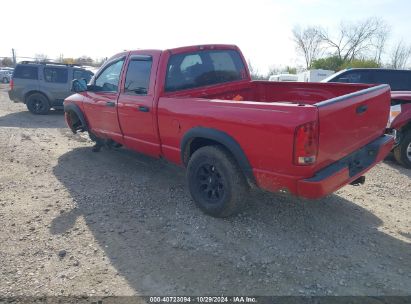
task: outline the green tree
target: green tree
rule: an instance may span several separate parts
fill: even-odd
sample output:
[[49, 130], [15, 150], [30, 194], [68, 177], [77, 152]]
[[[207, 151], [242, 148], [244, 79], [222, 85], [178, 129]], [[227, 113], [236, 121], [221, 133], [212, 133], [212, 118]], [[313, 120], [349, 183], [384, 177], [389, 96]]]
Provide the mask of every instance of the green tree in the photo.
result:
[[343, 63], [340, 67], [340, 69], [353, 68], [378, 68], [382, 66], [376, 61], [371, 59], [368, 59], [370, 60], [365, 59], [355, 59], [351, 61]]
[[313, 61], [312, 64], [312, 68], [315, 69], [321, 69], [337, 71], [341, 69], [340, 67], [344, 64], [343, 60], [338, 56], [329, 56], [331, 57], [321, 58]]
[[344, 61], [337, 56], [332, 56], [324, 58], [318, 59], [313, 62], [313, 69], [323, 69], [337, 71], [348, 68], [377, 68], [382, 66], [375, 60], [371, 59], [355, 59], [348, 61]]

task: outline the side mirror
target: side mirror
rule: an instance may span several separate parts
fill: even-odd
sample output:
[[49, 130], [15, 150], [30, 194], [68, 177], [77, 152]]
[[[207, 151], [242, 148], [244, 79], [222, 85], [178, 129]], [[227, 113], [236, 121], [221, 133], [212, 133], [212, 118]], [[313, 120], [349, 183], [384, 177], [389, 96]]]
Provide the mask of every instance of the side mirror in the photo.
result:
[[71, 91], [76, 93], [81, 92], [87, 91], [87, 83], [85, 79], [74, 79], [72, 82]]

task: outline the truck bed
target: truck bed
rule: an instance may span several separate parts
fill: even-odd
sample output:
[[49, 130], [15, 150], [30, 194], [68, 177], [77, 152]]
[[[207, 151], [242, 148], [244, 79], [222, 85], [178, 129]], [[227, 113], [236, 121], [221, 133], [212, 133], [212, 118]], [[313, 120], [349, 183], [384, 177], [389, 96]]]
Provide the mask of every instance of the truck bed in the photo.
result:
[[[170, 112], [175, 120], [185, 122], [180, 126], [182, 134], [187, 130], [200, 126], [206, 126], [224, 131], [235, 139], [247, 153], [255, 175], [261, 182], [271, 175], [270, 184], [259, 186], [271, 190], [278, 190], [272, 183], [273, 179], [278, 181], [278, 185], [287, 185], [289, 179], [294, 180], [296, 175], [302, 178], [310, 177], [316, 172], [342, 159], [383, 135], [388, 120], [390, 99], [390, 91], [387, 85], [377, 86], [362, 84], [306, 83], [289, 82], [285, 83], [262, 81], [253, 81], [226, 84], [200, 89], [182, 91], [161, 97], [159, 103], [159, 130], [163, 140], [163, 152], [167, 155], [175, 154], [170, 159], [176, 160], [179, 143], [172, 140], [170, 126], [174, 122], [168, 121]], [[317, 121], [319, 129], [317, 162], [311, 166], [296, 166], [293, 162], [293, 135], [297, 127], [309, 121]], [[294, 188], [291, 183], [288, 188]]]
[[253, 81], [249, 82], [244, 82], [229, 84], [205, 88], [201, 90], [197, 89], [177, 92], [168, 96], [212, 99], [241, 101], [265, 103], [279, 102], [284, 103], [296, 103], [313, 105], [323, 101], [363, 90], [374, 86], [367, 84], [349, 84], [327, 83], [286, 82]]

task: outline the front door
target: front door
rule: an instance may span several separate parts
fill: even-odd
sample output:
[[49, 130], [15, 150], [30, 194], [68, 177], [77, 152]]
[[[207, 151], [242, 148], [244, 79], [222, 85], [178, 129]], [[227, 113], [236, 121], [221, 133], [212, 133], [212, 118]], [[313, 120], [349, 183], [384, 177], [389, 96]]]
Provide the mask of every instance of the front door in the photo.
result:
[[118, 120], [117, 113], [117, 102], [119, 95], [119, 86], [121, 73], [125, 58], [121, 57], [113, 60], [104, 67], [98, 74], [87, 92], [85, 92], [84, 107], [91, 131], [100, 137], [113, 139], [115, 141], [119, 143], [123, 143], [122, 134]]
[[127, 63], [124, 85], [121, 91], [118, 102], [118, 111], [119, 119], [124, 138], [124, 144], [132, 149], [158, 158], [160, 154], [160, 145], [156, 129], [155, 130], [156, 123], [155, 119], [156, 115], [154, 104], [154, 95], [155, 71], [152, 66], [157, 66], [158, 58], [157, 53], [149, 55], [135, 51], [130, 56]]

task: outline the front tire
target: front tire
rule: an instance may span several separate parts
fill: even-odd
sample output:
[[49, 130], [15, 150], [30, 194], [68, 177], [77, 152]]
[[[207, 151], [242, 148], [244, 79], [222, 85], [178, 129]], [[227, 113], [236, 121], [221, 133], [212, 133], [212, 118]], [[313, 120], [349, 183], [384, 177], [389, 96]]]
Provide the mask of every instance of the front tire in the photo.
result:
[[47, 115], [50, 109], [50, 105], [48, 100], [47, 97], [40, 93], [34, 93], [29, 96], [26, 103], [28, 110], [32, 113], [38, 115]]
[[404, 135], [402, 139], [401, 138], [401, 142], [394, 150], [394, 156], [398, 163], [399, 163], [405, 167], [411, 169], [411, 130], [408, 130]]
[[206, 146], [195, 151], [189, 161], [187, 168], [187, 181], [190, 193], [197, 206], [205, 213], [215, 217], [227, 217], [239, 212], [243, 208], [246, 197], [248, 193], [248, 186], [245, 178], [238, 165], [231, 155], [223, 148], [218, 146]]

